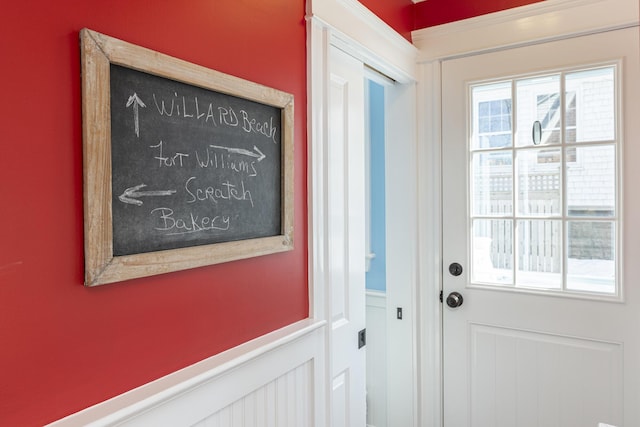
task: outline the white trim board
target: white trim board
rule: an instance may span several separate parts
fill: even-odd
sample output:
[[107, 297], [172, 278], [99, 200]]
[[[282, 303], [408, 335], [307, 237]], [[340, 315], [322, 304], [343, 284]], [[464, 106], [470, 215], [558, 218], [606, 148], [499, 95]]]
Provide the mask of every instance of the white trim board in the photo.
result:
[[[398, 209], [407, 204], [415, 205], [417, 198], [417, 178], [415, 119], [417, 68], [417, 49], [355, 0], [312, 0], [307, 3], [308, 71], [308, 168], [310, 311], [315, 318], [329, 320], [332, 293], [326, 267], [330, 237], [327, 228], [329, 215], [327, 211], [327, 179], [330, 169], [330, 160], [327, 154], [329, 109], [329, 52], [336, 47], [399, 83], [387, 89], [386, 108], [392, 112], [388, 117], [387, 139], [403, 149], [404, 157], [398, 152], [386, 161], [394, 160], [398, 171], [396, 180], [406, 180], [394, 188], [402, 188], [407, 198]], [[399, 275], [393, 275], [394, 281], [402, 281], [407, 289], [395, 294], [387, 292], [388, 304], [406, 309], [405, 323], [408, 327], [401, 333], [392, 333], [393, 340], [407, 342], [409, 350], [402, 352], [402, 362], [397, 364], [395, 369], [410, 368], [417, 372], [416, 300], [418, 254], [414, 238], [417, 219], [415, 208], [406, 208], [402, 216], [411, 217], [399, 225], [403, 230], [402, 235], [414, 240], [411, 245], [403, 244], [403, 253], [411, 252], [402, 262], [412, 264]], [[398, 425], [419, 426], [418, 384], [413, 373], [408, 380], [391, 372], [393, 383], [388, 383], [389, 395], [393, 395], [399, 402], [389, 412], [391, 420], [397, 412], [402, 418]], [[324, 381], [325, 393], [322, 397], [326, 414], [332, 414], [328, 377]], [[325, 372], [330, 372], [331, 337], [329, 327], [325, 327], [327, 346]], [[394, 239], [401, 240], [400, 234], [394, 234]], [[410, 399], [406, 392], [410, 389], [413, 394]]]
[[341, 48], [391, 79], [404, 83], [416, 81], [416, 61], [417, 49], [408, 41], [378, 17], [356, 0], [309, 0], [307, 4], [307, 20], [313, 20], [320, 26], [331, 28], [331, 43], [335, 46]]
[[423, 29], [412, 32], [413, 43], [419, 49], [418, 62], [425, 62], [487, 52], [508, 47], [512, 47], [639, 25], [639, 4], [637, 0], [547, 0], [541, 2], [464, 20]]
[[387, 305], [387, 296], [385, 291], [370, 290], [366, 290], [366, 303], [367, 307], [374, 307], [379, 308], [386, 309]]

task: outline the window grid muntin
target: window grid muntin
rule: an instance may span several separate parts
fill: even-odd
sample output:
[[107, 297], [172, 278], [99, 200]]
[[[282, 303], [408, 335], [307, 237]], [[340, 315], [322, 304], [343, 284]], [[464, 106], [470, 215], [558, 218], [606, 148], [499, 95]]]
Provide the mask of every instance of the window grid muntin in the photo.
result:
[[[489, 86], [509, 82], [511, 86], [511, 104], [512, 108], [511, 123], [511, 146], [497, 148], [483, 147], [476, 141], [474, 117], [475, 105], [470, 109], [472, 138], [469, 139], [470, 188], [473, 189], [473, 181], [475, 173], [471, 160], [475, 153], [510, 152], [512, 157], [512, 215], [475, 214], [473, 190], [469, 192], [470, 198], [468, 205], [469, 212], [469, 226], [472, 231], [474, 220], [502, 220], [511, 221], [512, 225], [511, 233], [513, 253], [513, 281], [510, 285], [496, 284], [473, 280], [473, 250], [469, 249], [472, 271], [470, 283], [482, 287], [487, 284], [491, 288], [505, 288], [536, 292], [537, 288], [518, 286], [519, 256], [517, 252], [518, 221], [535, 220], [558, 221], [560, 225], [561, 269], [561, 290], [543, 288], [542, 291], [560, 295], [605, 298], [621, 296], [619, 267], [621, 239], [619, 216], [620, 210], [619, 195], [620, 191], [619, 152], [621, 148], [619, 140], [619, 64], [609, 63], [589, 68], [566, 69], [553, 74], [560, 75], [560, 143], [520, 146], [516, 145], [516, 136], [519, 131], [517, 123], [518, 105], [516, 82], [533, 76], [516, 77], [506, 80], [483, 83], [474, 83], [469, 85], [469, 96], [473, 103], [473, 89], [485, 85]], [[578, 142], [565, 142], [567, 131], [577, 127], [574, 123], [564, 124], [567, 117], [566, 105], [568, 92], [565, 88], [566, 76], [575, 73], [599, 69], [611, 69], [613, 77], [613, 125], [614, 139]], [[610, 223], [614, 229], [613, 238], [614, 288], [612, 292], [588, 291], [568, 289], [569, 234], [568, 227], [569, 222], [597, 222]], [[614, 177], [614, 215], [609, 217], [593, 216], [573, 216], [569, 214], [567, 203], [567, 179], [566, 175], [569, 164], [577, 162], [580, 156], [578, 148], [590, 146], [607, 146], [612, 145], [614, 149], [613, 171]], [[560, 176], [561, 200], [560, 215], [537, 216], [520, 214], [518, 210], [519, 180], [517, 173], [517, 153], [521, 151], [540, 149], [542, 147], [558, 147], [560, 151]], [[580, 107], [577, 95], [571, 93], [574, 120], [578, 121], [578, 111]], [[470, 249], [474, 232], [470, 232]]]

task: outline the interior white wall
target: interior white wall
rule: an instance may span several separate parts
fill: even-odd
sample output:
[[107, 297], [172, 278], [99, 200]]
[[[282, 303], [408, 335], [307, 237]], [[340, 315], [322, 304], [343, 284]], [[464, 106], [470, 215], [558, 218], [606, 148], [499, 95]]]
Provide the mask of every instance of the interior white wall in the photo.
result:
[[[386, 129], [385, 145], [386, 179], [386, 202], [387, 228], [386, 236], [387, 262], [387, 344], [388, 358], [387, 371], [388, 415], [391, 425], [415, 426], [418, 419], [416, 396], [418, 392], [418, 382], [415, 375], [418, 371], [417, 348], [418, 339], [417, 330], [417, 299], [419, 254], [417, 236], [418, 220], [417, 203], [418, 199], [417, 176], [418, 167], [415, 124], [416, 120], [416, 84], [411, 83], [390, 85], [385, 91]], [[403, 308], [403, 319], [397, 319], [396, 308]]]

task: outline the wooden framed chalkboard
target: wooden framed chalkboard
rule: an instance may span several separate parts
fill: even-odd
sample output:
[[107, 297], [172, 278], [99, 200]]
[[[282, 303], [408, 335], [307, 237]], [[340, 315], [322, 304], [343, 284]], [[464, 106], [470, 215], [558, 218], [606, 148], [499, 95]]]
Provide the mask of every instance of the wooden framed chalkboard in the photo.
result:
[[85, 285], [90, 286], [285, 251], [293, 249], [293, 95], [212, 70], [83, 28], [80, 33], [82, 62], [85, 262]]

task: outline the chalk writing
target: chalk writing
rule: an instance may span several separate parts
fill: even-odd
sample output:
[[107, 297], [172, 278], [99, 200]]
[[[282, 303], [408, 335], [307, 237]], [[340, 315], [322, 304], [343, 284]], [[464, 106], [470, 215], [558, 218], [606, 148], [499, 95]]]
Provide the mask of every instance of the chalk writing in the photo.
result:
[[195, 156], [199, 167], [202, 168], [224, 169], [238, 173], [242, 173], [248, 175], [249, 177], [253, 177], [257, 176], [256, 161], [252, 161], [240, 160], [229, 154], [212, 152], [209, 148], [205, 152], [202, 156], [199, 151], [195, 151]]
[[273, 143], [278, 143], [275, 139], [276, 129], [273, 125], [273, 118], [270, 118], [269, 122], [259, 122], [254, 118], [250, 118], [249, 114], [243, 110], [241, 110], [243, 120], [243, 124], [242, 129], [246, 132], [251, 132], [263, 135], [271, 139]]
[[202, 216], [190, 212], [188, 218], [175, 218], [173, 209], [166, 207], [154, 208], [150, 213], [156, 220], [156, 225], [154, 228], [159, 231], [168, 232], [167, 235], [176, 235], [192, 233], [220, 231], [225, 231], [229, 229], [230, 223], [230, 217], [226, 215]]
[[234, 153], [254, 157], [259, 161], [263, 160], [266, 156], [254, 145], [253, 148], [255, 152], [248, 150], [236, 148], [226, 147], [214, 145], [210, 145], [211, 148], [219, 149], [229, 151], [227, 152]]
[[138, 107], [146, 107], [146, 106], [134, 91], [134, 94], [129, 97], [126, 104], [127, 108], [133, 105], [134, 121], [134, 131], [137, 137], [139, 137], [139, 112]]
[[185, 165], [184, 160], [189, 157], [189, 154], [179, 152], [168, 155], [164, 154], [163, 149], [164, 144], [162, 140], [158, 144], [150, 146], [150, 148], [158, 148], [158, 154], [153, 158], [159, 160], [159, 166], [161, 167], [165, 166], [166, 167], [178, 166], [181, 167]]
[[202, 120], [206, 123], [210, 123], [217, 127], [217, 125], [214, 114], [214, 107], [212, 103], [208, 103], [200, 104], [197, 97], [189, 98], [189, 101], [186, 96], [179, 97], [177, 93], [167, 101], [163, 98], [158, 102], [155, 92], [152, 96], [158, 113], [162, 116], [174, 117], [173, 116], [189, 119]]
[[233, 109], [224, 107], [218, 107], [220, 124], [221, 123], [228, 126], [236, 127], [239, 125], [239, 121], [237, 115]]
[[189, 196], [186, 202], [191, 203], [208, 200], [214, 203], [217, 203], [221, 200], [234, 201], [232, 200], [244, 201], [248, 201], [252, 207], [254, 206], [251, 192], [247, 189], [245, 187], [244, 181], [241, 181], [239, 186], [230, 182], [229, 180], [222, 182], [219, 187], [212, 186], [196, 187], [196, 177], [190, 177], [186, 182], [184, 187]]
[[[176, 92], [168, 98], [161, 97], [153, 93], [152, 95], [157, 112], [160, 116], [172, 117], [202, 121], [206, 123], [210, 123], [215, 126], [222, 125], [230, 127], [238, 127], [245, 132], [250, 133], [257, 134], [265, 137], [277, 144], [276, 136], [277, 128], [274, 124], [274, 120], [271, 116], [269, 120], [261, 121], [251, 115], [251, 113], [243, 109], [236, 111], [233, 107], [227, 106], [216, 106], [211, 102], [199, 102], [197, 97], [189, 97], [180, 95]], [[145, 106], [137, 95], [134, 94], [135, 98], [131, 97], [127, 103], [127, 107], [132, 104], [134, 105], [134, 114], [137, 118], [137, 109], [138, 105]], [[213, 111], [217, 111], [217, 121], [215, 112]], [[135, 99], [141, 103], [134, 102]]]
[[112, 162], [112, 185], [113, 247], [114, 255], [123, 255], [278, 235], [282, 233], [281, 176], [282, 151], [280, 146], [282, 113], [279, 108], [111, 64]]
[[168, 196], [177, 192], [174, 190], [165, 190], [143, 191], [138, 191], [142, 188], [146, 187], [145, 183], [136, 186], [128, 188], [119, 196], [119, 200], [124, 203], [137, 205], [142, 207], [143, 201], [136, 199], [140, 197], [161, 196]]

